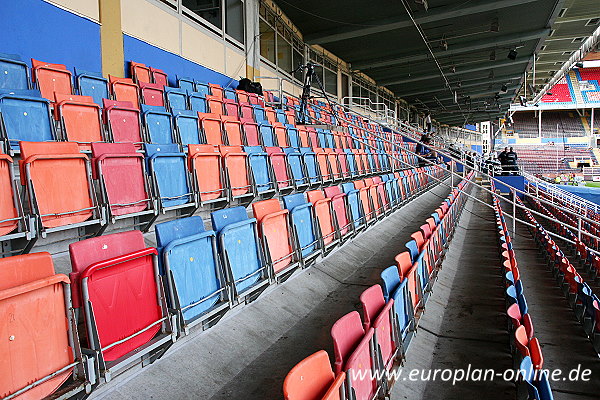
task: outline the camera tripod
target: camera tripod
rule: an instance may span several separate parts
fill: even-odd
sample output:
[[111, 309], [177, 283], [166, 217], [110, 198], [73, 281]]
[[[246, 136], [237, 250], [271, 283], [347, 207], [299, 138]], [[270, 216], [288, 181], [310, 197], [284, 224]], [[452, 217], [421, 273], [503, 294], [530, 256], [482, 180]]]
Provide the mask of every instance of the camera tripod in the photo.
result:
[[315, 80], [323, 96], [329, 105], [331, 110], [333, 111], [333, 106], [325, 91], [322, 83], [319, 77], [315, 72], [315, 64], [308, 62], [308, 63], [299, 65], [295, 70], [291, 72], [293, 74], [299, 71], [306, 69], [303, 88], [300, 105], [300, 109], [297, 115], [296, 123], [302, 125], [311, 123], [310, 116], [308, 113], [308, 103], [310, 99], [312, 81]]

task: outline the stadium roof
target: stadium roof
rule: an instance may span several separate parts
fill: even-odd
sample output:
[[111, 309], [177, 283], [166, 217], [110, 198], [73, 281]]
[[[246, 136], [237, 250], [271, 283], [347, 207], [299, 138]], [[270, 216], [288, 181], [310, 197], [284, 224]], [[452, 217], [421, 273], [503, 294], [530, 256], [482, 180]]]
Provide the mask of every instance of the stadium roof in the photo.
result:
[[[364, 72], [400, 97], [421, 108], [429, 108], [438, 121], [450, 124], [463, 124], [465, 115], [469, 115], [469, 122], [481, 121], [502, 115], [523, 85], [524, 72], [533, 65], [533, 53], [540, 53], [540, 63], [565, 62], [570, 55], [562, 52], [570, 52], [579, 47], [571, 39], [589, 35], [597, 25], [587, 26], [588, 22], [599, 15], [597, 0], [389, 0], [375, 2], [360, 0], [304, 0], [300, 2], [289, 0], [275, 0], [278, 5], [302, 32], [307, 43], [320, 45], [351, 64], [352, 69]], [[449, 88], [430, 52], [429, 45], [449, 84]], [[508, 54], [512, 49], [517, 51], [516, 59], [509, 59]], [[419, 26], [426, 41], [422, 37], [415, 24]], [[544, 49], [545, 40], [552, 34]], [[410, 10], [414, 23], [405, 7]]]

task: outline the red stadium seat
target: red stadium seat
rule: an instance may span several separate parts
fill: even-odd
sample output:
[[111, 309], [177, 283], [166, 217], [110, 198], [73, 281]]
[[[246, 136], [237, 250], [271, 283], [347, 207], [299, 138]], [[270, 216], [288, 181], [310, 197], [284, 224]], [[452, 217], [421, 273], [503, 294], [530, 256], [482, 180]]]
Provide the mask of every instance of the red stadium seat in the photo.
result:
[[90, 150], [90, 143], [104, 140], [101, 110], [100, 106], [93, 102], [92, 97], [87, 96], [65, 95], [56, 94], [55, 117], [60, 123], [63, 137], [69, 141], [77, 142], [82, 150]]
[[116, 101], [123, 102], [130, 102], [134, 108], [139, 109], [140, 105], [139, 86], [130, 79], [128, 78], [120, 78], [109, 75], [109, 85], [113, 96]]
[[140, 88], [142, 103], [147, 105], [154, 106], [165, 107], [164, 94], [164, 86], [159, 84], [150, 83], [142, 82], [140, 84]]
[[63, 95], [73, 94], [72, 74], [66, 67], [65, 65], [59, 64], [52, 64], [32, 59], [32, 79], [39, 89], [43, 97], [53, 102], [56, 94]]
[[129, 65], [130, 65], [130, 74], [134, 82], [138, 84], [145, 83], [151, 83], [152, 81], [151, 72], [149, 67], [144, 64], [131, 61]]
[[335, 365], [335, 373], [338, 374], [346, 370], [346, 362], [365, 334], [361, 321], [359, 313], [355, 311], [353, 311], [338, 319], [331, 328], [331, 334], [334, 346]]
[[290, 370], [285, 379], [283, 385], [284, 400], [340, 400], [340, 387], [345, 383], [345, 372], [340, 373], [336, 378], [333, 373], [327, 352], [322, 349], [304, 359]]
[[108, 128], [112, 141], [117, 142], [135, 143], [137, 148], [141, 148], [142, 138], [140, 120], [140, 112], [131, 102], [123, 101], [116, 101], [103, 99], [104, 113], [104, 121]]
[[222, 168], [222, 157], [217, 147], [210, 145], [189, 145], [188, 157], [189, 159], [189, 165], [197, 190], [199, 193], [201, 203], [210, 203], [218, 201], [227, 201], [227, 189], [225, 186], [225, 178]]

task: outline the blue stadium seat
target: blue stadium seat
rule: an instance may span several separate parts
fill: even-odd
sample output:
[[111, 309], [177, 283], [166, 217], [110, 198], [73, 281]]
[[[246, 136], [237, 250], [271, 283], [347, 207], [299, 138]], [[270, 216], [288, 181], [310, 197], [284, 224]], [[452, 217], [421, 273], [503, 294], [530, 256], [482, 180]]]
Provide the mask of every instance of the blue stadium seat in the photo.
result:
[[177, 141], [186, 148], [190, 144], [201, 144], [199, 125], [198, 113], [190, 110], [173, 110], [172, 112], [175, 130], [177, 137]]
[[294, 185], [297, 191], [304, 191], [308, 187], [309, 183], [308, 177], [305, 171], [304, 160], [301, 153], [299, 152], [297, 148], [287, 147], [289, 148], [282, 148], [283, 152], [287, 155], [287, 159], [290, 169], [294, 183]]
[[109, 98], [108, 80], [103, 77], [101, 73], [94, 72], [80, 71], [76, 71], [76, 82], [79, 94], [83, 96], [88, 96], [92, 97], [95, 103], [101, 106], [103, 105], [102, 99]]
[[350, 174], [351, 178], [357, 175], [357, 166], [354, 154], [351, 149], [344, 149], [345, 154], [346, 153]]
[[146, 105], [142, 103], [141, 107], [142, 115], [142, 122], [145, 127], [146, 135], [145, 141], [148, 143], [165, 144], [169, 144], [174, 143], [174, 131], [173, 122], [171, 114], [166, 111], [164, 107]]
[[235, 90], [230, 88], [224, 88], [224, 97], [225, 99], [234, 100], [236, 103], [237, 101], [237, 95]]
[[306, 147], [299, 148], [306, 168], [306, 173], [309, 180], [311, 186], [319, 186], [321, 182], [321, 178], [318, 167], [317, 156], [314, 152], [312, 148]]
[[0, 53], [0, 89], [15, 90], [26, 90], [30, 89], [29, 69], [26, 63], [17, 55]]
[[178, 311], [181, 329], [188, 334], [188, 329], [197, 324], [214, 318], [220, 315], [229, 308], [229, 302], [226, 279], [222, 270], [216, 243], [216, 234], [213, 230], [205, 231], [201, 216], [193, 216], [155, 225], [155, 231], [159, 256], [165, 277], [170, 306]]
[[351, 215], [352, 221], [354, 221], [355, 228], [359, 228], [364, 222], [364, 213], [362, 209], [361, 204], [359, 197], [359, 190], [357, 190], [352, 182], [342, 183], [342, 189], [346, 195]]
[[246, 296], [259, 290], [269, 283], [269, 275], [258, 237], [256, 219], [248, 218], [246, 209], [240, 206], [216, 211], [211, 214], [211, 218], [213, 229], [217, 234], [218, 242], [222, 260], [235, 301], [239, 301]]
[[165, 87], [165, 93], [166, 103], [168, 108], [172, 113], [174, 109], [175, 110], [186, 110], [188, 107], [188, 100], [187, 91], [179, 88]]
[[248, 155], [249, 161], [253, 176], [256, 193], [263, 198], [272, 197], [276, 191], [275, 180], [270, 167], [268, 154], [259, 146], [244, 146], [244, 150]]
[[266, 115], [265, 109], [261, 106], [257, 105], [252, 105], [254, 117], [255, 121], [260, 124], [264, 122], [268, 123], [268, 119]]
[[178, 86], [181, 89], [185, 90], [189, 93], [195, 92], [195, 88], [194, 81], [192, 78], [185, 77], [181, 77], [177, 76], [177, 80]]
[[548, 380], [547, 371], [540, 372], [535, 375], [532, 361], [530, 357], [526, 356], [522, 360], [518, 370], [520, 376], [527, 388], [528, 394], [528, 398], [539, 400], [552, 400], [553, 396], [551, 388]]
[[265, 147], [274, 147], [276, 146], [275, 141], [274, 131], [272, 126], [267, 122], [264, 122], [259, 124], [259, 130], [261, 138], [262, 144]]
[[4, 143], [8, 145], [5, 151], [11, 150], [18, 151], [20, 141], [30, 141], [34, 142], [51, 141], [55, 140], [55, 131], [53, 122], [50, 113], [50, 105], [49, 101], [41, 97], [39, 91], [35, 90], [16, 90], [12, 91], [0, 90], [0, 114], [2, 115], [3, 123], [1, 128], [0, 137]]
[[208, 109], [207, 104], [205, 97], [206, 96], [201, 93], [197, 92], [188, 92], [190, 109], [196, 112], [206, 113]]
[[208, 84], [195, 80], [194, 83], [195, 91], [203, 97], [205, 98], [207, 95], [211, 95], [211, 92]]
[[161, 210], [164, 211], [171, 209], [186, 207], [195, 207], [196, 201], [192, 188], [188, 172], [187, 161], [185, 153], [180, 152], [177, 144], [146, 144], [145, 147], [148, 164], [148, 171], [152, 178], [157, 195], [160, 200]]
[[299, 133], [297, 128], [293, 125], [289, 124], [285, 124], [287, 130], [290, 146], [290, 147], [297, 148], [301, 147], [301, 143]]
[[320, 242], [318, 236], [318, 231], [315, 223], [316, 219], [313, 210], [313, 205], [307, 201], [302, 193], [295, 194], [282, 197], [286, 209], [290, 210], [291, 217], [294, 231], [297, 238], [301, 253], [302, 258], [305, 265], [310, 261], [320, 254]]

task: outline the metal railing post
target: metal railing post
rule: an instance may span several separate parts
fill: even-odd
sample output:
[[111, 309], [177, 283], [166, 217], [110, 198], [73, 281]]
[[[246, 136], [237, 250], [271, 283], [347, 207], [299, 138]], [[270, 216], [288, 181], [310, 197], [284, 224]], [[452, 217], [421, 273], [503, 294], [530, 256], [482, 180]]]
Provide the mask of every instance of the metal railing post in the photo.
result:
[[513, 196], [513, 200], [512, 198], [513, 204], [513, 213], [512, 217], [513, 221], [513, 235], [517, 234], [516, 233], [516, 191], [512, 190]]
[[581, 216], [578, 216], [577, 219], [578, 224], [577, 229], [577, 236], [579, 240], [581, 240], [581, 236], [582, 222]]

